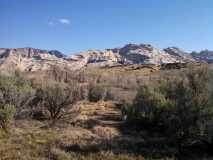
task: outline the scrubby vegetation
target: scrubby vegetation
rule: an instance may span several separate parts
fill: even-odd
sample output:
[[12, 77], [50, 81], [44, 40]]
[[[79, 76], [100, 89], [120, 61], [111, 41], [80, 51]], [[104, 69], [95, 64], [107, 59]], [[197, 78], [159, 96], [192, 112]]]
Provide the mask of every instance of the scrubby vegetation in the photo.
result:
[[[136, 159], [140, 160], [147, 159], [206, 159], [212, 157], [213, 135], [213, 71], [209, 65], [202, 65], [200, 66], [189, 66], [182, 70], [176, 70], [168, 72], [167, 70], [161, 71], [158, 76], [154, 73], [155, 78], [149, 76], [148, 81], [141, 81], [139, 71], [133, 73], [125, 80], [125, 74], [119, 75], [114, 74], [108, 82], [104, 77], [107, 75], [95, 75], [95, 73], [87, 79], [81, 74], [81, 78], [73, 77], [64, 81], [35, 81], [18, 72], [11, 75], [0, 74], [0, 159], [4, 160], [17, 159], [21, 160], [42, 159], [60, 160], [77, 159]], [[133, 91], [137, 93], [133, 101], [130, 97], [134, 97]], [[133, 80], [134, 76], [138, 78]], [[120, 81], [118, 77], [122, 77]]]
[[138, 93], [132, 105], [124, 106], [124, 112], [127, 116], [127, 122], [134, 125], [137, 129], [141, 130], [145, 129], [149, 130], [153, 130], [153, 129], [169, 139], [175, 144], [178, 149], [180, 155], [182, 152], [183, 146], [191, 145], [193, 143], [198, 142], [202, 142], [206, 144], [212, 145], [212, 142], [208, 140], [210, 140], [212, 136], [212, 132], [207, 132], [213, 129], [211, 125], [213, 121], [213, 103], [212, 98], [213, 92], [212, 90], [213, 71], [206, 68], [192, 69], [180, 77], [177, 77], [173, 79], [166, 80], [162, 80], [155, 86], [142, 86], [138, 91]]
[[63, 84], [62, 83], [60, 87], [59, 84], [54, 85], [56, 86], [48, 86], [42, 87], [37, 89], [34, 100], [34, 104], [38, 107], [43, 107], [43, 109], [47, 111], [49, 116], [48, 118], [54, 122], [57, 120], [64, 118], [65, 116], [70, 114], [70, 111], [71, 109], [74, 105], [77, 100], [79, 100], [79, 96], [77, 84], [76, 86], [63, 86]]
[[8, 105], [6, 104], [12, 105], [15, 107], [16, 111], [16, 115], [17, 117], [20, 116], [21, 112], [23, 112], [26, 108], [33, 97], [35, 92], [35, 90], [33, 89], [30, 81], [25, 79], [19, 72], [17, 72], [13, 75], [9, 76], [0, 75], [0, 104], [3, 105]]
[[114, 98], [110, 89], [104, 86], [95, 84], [89, 84], [88, 95], [88, 100], [92, 102], [97, 102], [101, 100], [113, 100]]
[[93, 84], [92, 83], [89, 87], [88, 99], [92, 102], [97, 102], [102, 99], [104, 98], [105, 90], [102, 86], [98, 86]]

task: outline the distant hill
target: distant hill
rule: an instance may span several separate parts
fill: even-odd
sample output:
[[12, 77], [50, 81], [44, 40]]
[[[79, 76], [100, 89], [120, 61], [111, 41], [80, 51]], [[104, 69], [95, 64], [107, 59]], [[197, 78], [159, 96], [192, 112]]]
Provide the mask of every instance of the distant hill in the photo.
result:
[[158, 65], [172, 63], [184, 63], [197, 61], [200, 62], [205, 62], [209, 63], [213, 62], [213, 51], [206, 50], [199, 52], [188, 53], [176, 47], [170, 47], [162, 50], [154, 47], [149, 44], [128, 44], [123, 47], [111, 49], [102, 50], [90, 50], [67, 56], [60, 52], [55, 50], [51, 51], [44, 50], [31, 48], [17, 48], [13, 49], [3, 48], [0, 49], [0, 69], [12, 69], [17, 68], [23, 71], [29, 72], [50, 70], [53, 66], [57, 67], [61, 69], [76, 70], [89, 66], [97, 67], [108, 66], [120, 65], [125, 64], [151, 64]]

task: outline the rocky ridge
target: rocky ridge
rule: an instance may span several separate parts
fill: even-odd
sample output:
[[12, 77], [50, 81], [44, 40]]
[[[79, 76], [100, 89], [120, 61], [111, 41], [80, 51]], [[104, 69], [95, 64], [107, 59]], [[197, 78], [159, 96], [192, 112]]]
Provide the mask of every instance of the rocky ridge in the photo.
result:
[[11, 69], [18, 68], [22, 71], [30, 72], [41, 71], [47, 70], [54, 66], [56, 66], [62, 69], [77, 70], [89, 66], [97, 67], [108, 66], [120, 65], [125, 64], [151, 64], [158, 65], [172, 63], [184, 63], [197, 61], [206, 62], [213, 62], [213, 51], [206, 50], [199, 53], [194, 52], [191, 54], [184, 51], [176, 47], [170, 47], [162, 50], [154, 47], [148, 44], [128, 44], [121, 48], [107, 49], [102, 51], [98, 50], [90, 50], [67, 56], [56, 50], [50, 51], [31, 48], [18, 48], [14, 49], [0, 48], [0, 69]]

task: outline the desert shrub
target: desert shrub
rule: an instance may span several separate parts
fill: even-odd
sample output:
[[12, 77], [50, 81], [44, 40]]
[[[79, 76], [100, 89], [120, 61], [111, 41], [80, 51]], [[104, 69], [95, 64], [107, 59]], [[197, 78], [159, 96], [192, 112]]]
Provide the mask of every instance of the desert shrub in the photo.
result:
[[144, 129], [151, 129], [162, 128], [163, 126], [164, 116], [168, 111], [171, 102], [168, 100], [166, 98], [160, 91], [158, 88], [156, 88], [144, 85], [139, 88], [136, 96], [131, 105], [127, 103], [124, 103], [122, 107], [122, 111], [123, 115], [128, 123], [133, 124], [130, 126], [136, 126], [137, 130]]
[[78, 87], [74, 86], [64, 86], [61, 84], [55, 84], [57, 85], [49, 86], [45, 86], [38, 89], [37, 90], [36, 96], [34, 100], [34, 104], [40, 105], [42, 107], [47, 111], [49, 115], [49, 119], [50, 119], [54, 122], [57, 120], [64, 118], [67, 115], [72, 114], [69, 112], [71, 108], [72, 109], [75, 103], [79, 98]]
[[92, 102], [97, 102], [101, 100], [107, 101], [111, 100], [114, 100], [115, 95], [114, 94], [111, 89], [111, 88], [101, 85], [91, 84], [89, 84], [88, 89], [88, 100]]
[[159, 121], [160, 115], [163, 111], [164, 110], [168, 107], [169, 103], [163, 94], [157, 89], [150, 87], [146, 86], [142, 86], [139, 90], [134, 102], [134, 106], [133, 110], [134, 116], [135, 114], [137, 119], [138, 118], [146, 119], [151, 122]]
[[21, 75], [17, 74], [16, 74], [12, 76], [7, 76], [1, 75], [0, 78], [0, 104], [5, 105], [7, 104], [14, 105], [16, 109], [16, 116], [18, 116], [25, 107], [29, 105], [28, 104], [33, 97], [35, 92], [33, 88], [31, 86], [30, 82], [22, 77]]
[[9, 127], [14, 115], [15, 111], [15, 107], [12, 105], [3, 105], [5, 106], [1, 106], [0, 109], [0, 128], [7, 132], [8, 132]]
[[89, 87], [88, 93], [88, 97], [89, 101], [94, 102], [96, 102], [100, 100], [103, 100], [105, 95], [105, 88], [102, 86], [101, 86], [90, 84]]
[[21, 77], [11, 76], [2, 76], [1, 74], [0, 79], [0, 85], [1, 103], [7, 104], [5, 103], [11, 103], [17, 106], [17, 107], [21, 106], [27, 101], [28, 97], [32, 95], [33, 91], [32, 87], [31, 86], [30, 82]]
[[165, 96], [168, 98], [172, 101], [172, 104], [167, 115], [164, 116], [164, 124], [167, 128], [167, 131], [169, 135], [173, 134], [172, 135], [171, 137], [175, 140], [180, 150], [183, 144], [188, 142], [199, 137], [203, 134], [203, 129], [208, 122], [211, 118], [212, 114], [211, 109], [212, 106], [207, 103], [209, 103], [208, 98], [204, 97], [204, 95], [197, 94], [197, 92], [196, 92], [189, 87], [189, 84], [184, 84], [183, 81], [179, 81], [181, 82], [177, 82], [174, 86], [169, 89], [165, 89], [170, 92]]
[[200, 68], [188, 72], [180, 78], [176, 79], [172, 79], [165, 81], [161, 81], [158, 85], [154, 87], [144, 86], [139, 89], [136, 97], [131, 106], [131, 109], [127, 110], [127, 121], [134, 119], [137, 123], [139, 128], [147, 123], [155, 126], [164, 128], [161, 132], [173, 139], [177, 145], [180, 152], [182, 145], [187, 144], [200, 137], [202, 137], [205, 133], [206, 127], [209, 122], [212, 121], [213, 114], [212, 89], [212, 71], [208, 70], [205, 68]]

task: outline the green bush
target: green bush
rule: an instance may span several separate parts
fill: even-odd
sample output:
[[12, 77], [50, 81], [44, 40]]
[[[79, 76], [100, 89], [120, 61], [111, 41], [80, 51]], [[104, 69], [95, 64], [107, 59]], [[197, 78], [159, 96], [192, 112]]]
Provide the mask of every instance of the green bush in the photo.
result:
[[146, 86], [144, 86], [140, 88], [133, 104], [134, 105], [133, 112], [136, 116], [136, 118], [140, 118], [144, 119], [144, 118], [151, 122], [155, 122], [160, 120], [161, 113], [169, 106], [169, 102], [161, 92], [157, 89]]
[[0, 75], [0, 104], [4, 105], [9, 104], [15, 106], [17, 114], [18, 116], [22, 110], [28, 105], [30, 101], [33, 97], [35, 92], [33, 88], [31, 86], [30, 82], [26, 80], [22, 77], [19, 75], [12, 76], [8, 76]]
[[6, 132], [8, 132], [8, 130], [10, 126], [10, 124], [13, 118], [15, 111], [15, 107], [12, 105], [6, 105], [2, 107], [0, 107], [0, 128], [4, 130]]
[[212, 119], [213, 115], [212, 86], [212, 71], [208, 70], [205, 68], [198, 68], [200, 69], [190, 71], [181, 78], [177, 78], [165, 81], [161, 81], [159, 84], [154, 87], [144, 86], [139, 89], [136, 97], [130, 109], [126, 110], [127, 117], [127, 121], [133, 119], [138, 124], [138, 128], [142, 128], [145, 123], [151, 124], [156, 126], [154, 127], [162, 127], [166, 130], [160, 132], [165, 134], [175, 141], [180, 151], [183, 145], [187, 144], [200, 137], [204, 136], [207, 125]]

